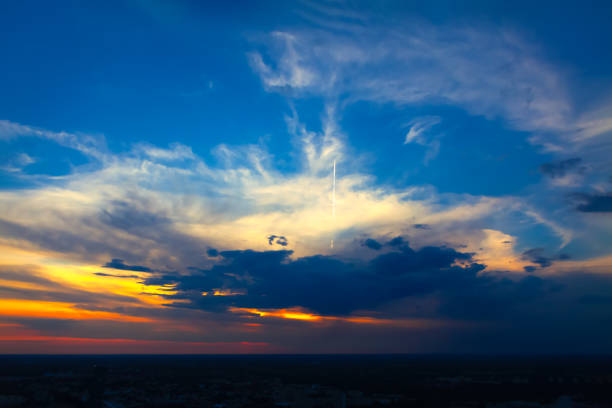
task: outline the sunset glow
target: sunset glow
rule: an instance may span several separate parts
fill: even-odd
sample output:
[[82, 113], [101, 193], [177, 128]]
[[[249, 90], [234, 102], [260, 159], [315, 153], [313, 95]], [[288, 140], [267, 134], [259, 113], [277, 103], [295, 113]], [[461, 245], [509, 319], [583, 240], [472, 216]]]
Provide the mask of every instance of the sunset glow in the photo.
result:
[[315, 1], [283, 2], [130, 1], [46, 2], [1, 2], [0, 13], [0, 354], [93, 353], [356, 353], [609, 353], [612, 349], [610, 322], [612, 299], [612, 67], [610, 7], [536, 4], [506, 6], [503, 2], [455, 3]]

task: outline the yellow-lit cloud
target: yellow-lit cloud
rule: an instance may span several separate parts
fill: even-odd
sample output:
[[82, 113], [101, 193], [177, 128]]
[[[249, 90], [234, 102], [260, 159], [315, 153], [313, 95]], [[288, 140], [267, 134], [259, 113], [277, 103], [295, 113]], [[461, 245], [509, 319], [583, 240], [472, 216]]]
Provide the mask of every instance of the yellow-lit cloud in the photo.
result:
[[314, 314], [302, 308], [274, 309], [240, 308], [230, 307], [230, 311], [234, 313], [257, 316], [264, 318], [275, 318], [304, 321], [306, 322], [325, 323], [340, 322], [353, 324], [395, 327], [418, 329], [461, 325], [461, 322], [438, 319], [412, 318], [411, 319], [403, 318], [391, 319], [368, 316], [326, 316]]

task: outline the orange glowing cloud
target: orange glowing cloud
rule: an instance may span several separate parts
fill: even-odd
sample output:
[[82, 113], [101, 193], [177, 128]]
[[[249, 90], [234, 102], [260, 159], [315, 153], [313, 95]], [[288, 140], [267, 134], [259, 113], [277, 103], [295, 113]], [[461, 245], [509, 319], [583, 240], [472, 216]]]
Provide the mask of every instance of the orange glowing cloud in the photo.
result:
[[137, 272], [130, 272], [135, 277], [115, 277], [108, 274], [108, 269], [97, 265], [75, 262], [69, 259], [64, 255], [51, 253], [40, 249], [28, 248], [26, 249], [0, 242], [0, 266], [15, 268], [15, 265], [27, 265], [28, 274], [40, 278], [40, 282], [33, 282], [17, 280], [12, 277], [6, 277], [0, 272], [0, 286], [7, 288], [44, 292], [49, 289], [44, 281], [54, 286], [54, 290], [60, 292], [78, 291], [91, 293], [93, 298], [98, 293], [103, 293], [109, 295], [116, 295], [125, 299], [112, 301], [106, 300], [104, 306], [112, 306], [145, 305], [162, 307], [167, 302], [162, 295], [174, 295], [174, 285], [145, 285], [141, 282], [148, 274]]
[[230, 296], [245, 295], [246, 291], [227, 289], [223, 289], [217, 288], [219, 289], [215, 289], [211, 292], [202, 292], [201, 295], [204, 296]]
[[69, 319], [76, 320], [112, 320], [128, 322], [154, 322], [151, 318], [125, 315], [117, 313], [104, 311], [94, 311], [77, 308], [75, 304], [57, 302], [39, 301], [15, 299], [0, 299], [0, 316], [39, 318]]
[[420, 318], [408, 319], [388, 319], [365, 316], [328, 316], [313, 314], [302, 308], [274, 309], [239, 308], [230, 306], [229, 311], [235, 313], [240, 313], [252, 316], [277, 318], [295, 320], [314, 322], [342, 322], [356, 324], [360, 324], [401, 327], [406, 328], [428, 328], [441, 326], [456, 325], [463, 324], [460, 322], [436, 319], [424, 319]]
[[262, 310], [254, 308], [242, 308], [230, 307], [229, 310], [235, 313], [245, 313], [262, 317], [276, 317], [280, 318], [300, 320], [315, 321], [323, 319], [323, 316], [320, 316], [304, 312], [301, 308], [281, 309], [270, 309]]

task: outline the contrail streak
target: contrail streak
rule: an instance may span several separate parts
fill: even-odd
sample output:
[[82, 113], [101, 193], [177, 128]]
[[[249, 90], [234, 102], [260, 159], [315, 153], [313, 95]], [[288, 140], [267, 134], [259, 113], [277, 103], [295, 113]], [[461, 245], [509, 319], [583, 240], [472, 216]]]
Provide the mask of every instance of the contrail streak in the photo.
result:
[[335, 199], [336, 187], [336, 163], [335, 159], [333, 164], [333, 168], [332, 195], [332, 215], [335, 220], [336, 201]]
[[[332, 214], [334, 226], [335, 227], [336, 204], [336, 160], [334, 160], [333, 165], [332, 189]], [[330, 244], [330, 248], [333, 249], [334, 247], [334, 242], [332, 237]]]

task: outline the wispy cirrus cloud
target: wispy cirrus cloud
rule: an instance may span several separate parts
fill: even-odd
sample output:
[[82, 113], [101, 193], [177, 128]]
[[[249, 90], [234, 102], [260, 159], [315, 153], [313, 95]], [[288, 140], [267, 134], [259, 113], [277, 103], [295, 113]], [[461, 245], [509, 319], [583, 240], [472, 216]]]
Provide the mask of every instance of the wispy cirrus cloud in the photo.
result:
[[365, 28], [358, 24], [348, 25], [336, 30], [308, 30], [272, 33], [265, 51], [250, 53], [250, 59], [253, 67], [260, 75], [265, 86], [295, 96], [313, 94], [325, 95], [332, 98], [347, 94], [349, 100], [363, 100], [402, 105], [435, 103], [461, 106], [472, 114], [503, 118], [515, 129], [537, 131], [566, 131], [570, 125], [568, 119], [572, 106], [561, 75], [539, 57], [537, 50], [516, 32], [488, 28], [456, 27], [435, 27], [423, 22], [414, 21], [403, 27], [376, 25]]
[[[311, 24], [310, 28], [288, 29], [257, 38], [254, 50], [249, 53], [249, 61], [268, 91], [277, 92], [292, 100], [318, 97], [336, 106], [339, 111], [356, 102], [364, 101], [413, 112], [414, 108], [443, 107], [459, 108], [470, 115], [501, 123], [503, 127], [514, 131], [516, 139], [529, 141], [535, 150], [553, 157], [553, 161], [543, 164], [541, 186], [520, 199], [526, 206], [524, 213], [531, 221], [551, 229], [564, 248], [576, 237], [597, 236], [592, 240], [607, 239], [607, 221], [590, 225], [591, 232], [586, 234], [583, 220], [578, 218], [568, 197], [577, 197], [581, 194], [604, 195], [612, 188], [609, 177], [612, 168], [608, 158], [612, 153], [610, 133], [611, 104], [606, 100], [594, 101], [585, 110], [570, 90], [578, 86], [568, 66], [560, 66], [547, 60], [546, 50], [519, 28], [495, 27], [476, 22], [460, 25], [435, 25], [423, 20], [413, 19], [400, 25], [383, 17], [362, 13], [345, 4], [309, 5], [299, 13]], [[444, 142], [437, 136], [433, 116], [409, 117], [405, 141], [426, 146], [424, 164], [435, 157]], [[453, 123], [438, 111], [434, 111], [442, 123]], [[577, 156], [581, 165], [569, 168]], [[567, 168], [555, 172], [564, 162]], [[590, 214], [603, 214], [600, 210]]]
[[[526, 138], [537, 148], [564, 158], [580, 156], [593, 170], [585, 181], [574, 178], [557, 179], [550, 185], [563, 188], [580, 184], [592, 185], [601, 182], [611, 170], [608, 159], [612, 151], [610, 135], [612, 119], [609, 101], [598, 101], [586, 111], [573, 98], [570, 90], [574, 85], [566, 67], [560, 67], [547, 61], [545, 51], [519, 29], [493, 27], [479, 23], [459, 25], [434, 25], [416, 18], [400, 24], [353, 10], [347, 4], [323, 6], [309, 5], [299, 11], [313, 26], [308, 29], [292, 29], [274, 32], [258, 41], [260, 46], [249, 54], [249, 61], [267, 89], [294, 98], [317, 96], [334, 101], [340, 100], [341, 107], [359, 101], [394, 105], [399, 108], [430, 106], [455, 106], [472, 115], [500, 121], [508, 128], [518, 131], [517, 137]], [[413, 128], [410, 141], [428, 146], [425, 163], [435, 156], [440, 146], [440, 139], [417, 137], [418, 126]]]
[[[176, 145], [163, 154], [161, 148], [144, 150], [140, 145], [126, 153], [106, 156], [101, 168], [76, 172], [44, 187], [16, 192], [0, 192], [0, 205], [7, 210], [0, 226], [5, 240], [14, 237], [22, 241], [26, 247], [36, 247], [102, 263], [111, 258], [162, 265], [171, 269], [201, 262], [206, 247], [226, 249], [239, 248], [265, 249], [271, 230], [285, 237], [298, 255], [326, 252], [329, 235], [347, 230], [399, 235], [418, 220], [432, 224], [468, 223], [490, 214], [497, 205], [515, 205], [509, 201], [484, 197], [448, 197], [440, 204], [435, 189], [416, 187], [400, 191], [388, 190], [372, 185], [370, 176], [361, 173], [346, 155], [341, 135], [333, 118], [328, 116], [321, 132], [308, 130], [295, 115], [287, 118], [288, 127], [301, 147], [301, 167], [299, 172], [287, 175], [279, 172], [263, 147], [253, 146], [240, 147], [220, 146], [216, 152], [222, 159], [220, 166], [212, 167], [191, 153], [188, 160], [168, 161], [168, 157], [176, 157]], [[346, 168], [337, 184], [337, 218], [331, 223], [331, 164], [334, 159]], [[405, 226], [396, 222], [399, 213], [408, 220]], [[187, 148], [180, 148], [180, 152], [190, 152]]]
[[105, 138], [101, 135], [91, 135], [82, 133], [78, 134], [63, 131], [57, 132], [21, 124], [5, 120], [0, 120], [0, 141], [7, 141], [21, 137], [36, 137], [53, 141], [63, 146], [77, 150], [84, 154], [101, 160], [106, 149]]
[[436, 116], [427, 116], [414, 119], [408, 123], [409, 128], [405, 139], [404, 144], [415, 143], [428, 147], [428, 149], [424, 159], [425, 165], [438, 154], [440, 143], [438, 139], [428, 134], [431, 128], [440, 123], [441, 118]]

